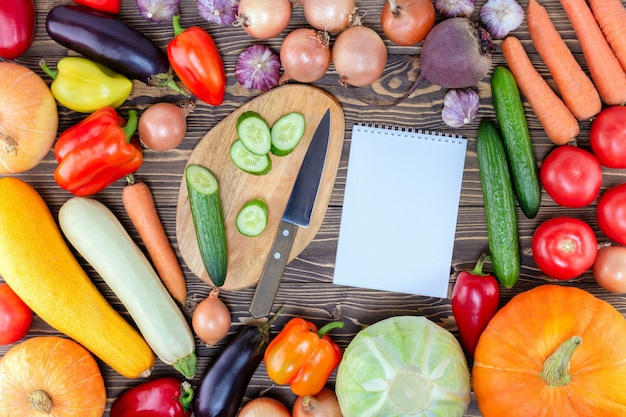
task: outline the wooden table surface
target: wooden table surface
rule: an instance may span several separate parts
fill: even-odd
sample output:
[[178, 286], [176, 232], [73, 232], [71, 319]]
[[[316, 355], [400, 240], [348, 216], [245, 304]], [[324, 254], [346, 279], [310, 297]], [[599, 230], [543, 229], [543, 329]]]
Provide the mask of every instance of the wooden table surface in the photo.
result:
[[[450, 129], [441, 120], [442, 101], [445, 90], [433, 85], [425, 85], [398, 107], [368, 106], [354, 96], [385, 100], [402, 95], [409, 88], [419, 71], [420, 44], [410, 47], [399, 47], [386, 40], [389, 56], [383, 76], [370, 87], [348, 90], [338, 83], [338, 75], [332, 66], [325, 76], [314, 84], [339, 99], [344, 111], [346, 122], [345, 142], [336, 181], [327, 212], [318, 234], [302, 254], [287, 266], [275, 303], [286, 307], [277, 328], [293, 317], [301, 316], [318, 323], [342, 319], [346, 324], [345, 329], [333, 331], [333, 338], [344, 348], [359, 330], [368, 325], [391, 316], [406, 315], [425, 316], [458, 336], [449, 299], [435, 298], [338, 286], [333, 284], [333, 273], [350, 146], [350, 130], [355, 123], [361, 122], [427, 129], [463, 134], [468, 143], [450, 278], [450, 289], [458, 272], [472, 268], [476, 260], [488, 247], [482, 196], [475, 150], [476, 121], [460, 129]], [[306, 26], [301, 6], [295, 6], [289, 28], [278, 37], [267, 41], [259, 41], [249, 37], [240, 27], [222, 28], [204, 21], [197, 12], [196, 1], [182, 0], [180, 6], [182, 26], [200, 25], [212, 34], [222, 55], [227, 75], [226, 99], [222, 105], [213, 107], [200, 102], [188, 119], [188, 131], [183, 143], [175, 150], [159, 153], [146, 149], [143, 164], [135, 176], [151, 186], [159, 213], [174, 247], [178, 250], [175, 233], [177, 199], [184, 165], [199, 140], [215, 125], [240, 106], [261, 93], [240, 87], [233, 74], [238, 55], [252, 43], [265, 43], [277, 52], [286, 33], [298, 27]], [[552, 281], [539, 271], [530, 254], [530, 240], [534, 229], [543, 221], [557, 215], [570, 215], [588, 221], [602, 241], [594, 216], [594, 204], [584, 209], [565, 209], [557, 206], [544, 191], [541, 210], [535, 219], [528, 220], [518, 211], [523, 270], [518, 282], [511, 290], [502, 289], [502, 304], [521, 291]], [[41, 57], [53, 65], [69, 52], [48, 37], [44, 26], [45, 16], [50, 8], [68, 1], [36, 0], [37, 16], [36, 39], [29, 51], [16, 61], [42, 74], [37, 65]], [[57, 186], [52, 176], [56, 163], [51, 152], [40, 165], [28, 172], [19, 175], [39, 191], [55, 215], [70, 195]], [[172, 25], [151, 23], [141, 19], [134, 1], [124, 0], [119, 18], [146, 34], [164, 49], [173, 35]], [[232, 334], [250, 321], [248, 309], [255, 288], [233, 291], [222, 291], [221, 296], [232, 312]], [[151, 88], [135, 81], [133, 93], [122, 109], [142, 108], [160, 101], [177, 101], [180, 97], [167, 90]], [[121, 180], [95, 196], [118, 215], [136, 241], [143, 248], [123, 209], [120, 196], [125, 181]], [[584, 64], [576, 37], [557, 0], [542, 1], [567, 43]], [[625, 296], [607, 293], [598, 286], [589, 272], [567, 284], [582, 288], [609, 302], [621, 311], [626, 312]], [[107, 413], [113, 400], [124, 390], [141, 382], [122, 377], [100, 362], [108, 393]], [[528, 121], [537, 158], [540, 162], [553, 147], [535, 117], [527, 106]], [[384, 0], [357, 0], [365, 24], [382, 34], [379, 19]], [[208, 294], [210, 287], [197, 278], [183, 263], [191, 302], [197, 302]], [[494, 119], [488, 75], [476, 87], [481, 97], [480, 118]], [[247, 389], [247, 398], [255, 397], [272, 386], [261, 364]], [[551, 80], [533, 47], [525, 23], [513, 33], [522, 39], [540, 72]], [[197, 341], [198, 373], [202, 372], [223, 344], [210, 348]], [[60, 132], [85, 117], [59, 106]], [[624, 171], [604, 169], [603, 189], [626, 181]], [[98, 276], [79, 258], [108, 300], [123, 313], [123, 308]], [[36, 317], [28, 337], [55, 334], [53, 329]], [[290, 406], [294, 399], [287, 387], [272, 387], [266, 394], [279, 398]], [[151, 378], [177, 375], [176, 370], [158, 361]], [[583, 147], [588, 145], [589, 122], [583, 122], [578, 140]], [[494, 65], [505, 64], [501, 52], [497, 49], [492, 60]], [[466, 416], [480, 416], [477, 406], [473, 400]], [[479, 0], [473, 17], [477, 18], [479, 8], [485, 1]], [[1, 355], [11, 346], [0, 347]], [[525, 8], [528, 1], [523, 0], [519, 3]], [[334, 384], [334, 373], [329, 383]]]

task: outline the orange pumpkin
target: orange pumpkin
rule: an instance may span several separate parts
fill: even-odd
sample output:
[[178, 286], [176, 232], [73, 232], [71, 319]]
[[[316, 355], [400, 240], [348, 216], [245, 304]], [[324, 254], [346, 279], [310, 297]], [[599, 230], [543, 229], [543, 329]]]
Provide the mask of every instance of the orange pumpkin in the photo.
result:
[[56, 417], [102, 417], [106, 402], [106, 394], [104, 382], [96, 361], [86, 349], [74, 341], [56, 336], [34, 337], [12, 347], [0, 361], [0, 416], [34, 417], [48, 415]]
[[496, 314], [482, 335], [476, 349], [472, 376], [474, 389], [479, 409], [484, 417], [575, 417], [626, 416], [626, 320], [621, 313], [608, 303], [581, 289], [555, 285], [542, 285], [516, 296]]

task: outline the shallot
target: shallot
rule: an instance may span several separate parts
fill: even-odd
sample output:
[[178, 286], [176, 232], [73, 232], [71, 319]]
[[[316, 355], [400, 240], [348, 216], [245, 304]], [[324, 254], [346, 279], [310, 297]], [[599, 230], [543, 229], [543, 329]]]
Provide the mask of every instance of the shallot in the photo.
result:
[[285, 30], [291, 20], [292, 5], [290, 0], [240, 0], [237, 15], [237, 20], [241, 25], [246, 33], [251, 36], [258, 39], [268, 39], [277, 36]]
[[332, 48], [331, 55], [333, 64], [340, 77], [339, 84], [359, 87], [368, 86], [378, 80], [384, 71], [388, 55], [386, 47], [381, 37], [372, 29], [359, 24], [350, 27], [341, 32], [337, 37]]
[[280, 58], [268, 46], [256, 44], [249, 47], [241, 53], [236, 64], [235, 71], [235, 75], [238, 82], [243, 86], [250, 89], [257, 89], [262, 91], [266, 91], [277, 86], [279, 82], [280, 74]]
[[288, 34], [283, 41], [280, 51], [280, 59], [284, 71], [279, 81], [280, 85], [290, 80], [306, 83], [317, 81], [326, 73], [329, 68], [331, 59], [331, 51], [329, 46], [330, 38], [328, 33], [309, 28], [298, 28]]
[[524, 9], [514, 0], [489, 0], [480, 8], [480, 19], [494, 39], [503, 39], [510, 32], [518, 28], [524, 20]]
[[329, 33], [337, 33], [350, 26], [354, 23], [357, 16], [358, 10], [356, 4], [356, 0], [294, 0], [303, 7], [304, 15], [305, 19], [309, 25], [318, 30], [325, 31]]
[[239, 4], [239, 0], [198, 0], [197, 7], [199, 15], [208, 22], [217, 24], [223, 27], [231, 26], [235, 23]]
[[180, 0], [136, 0], [136, 4], [142, 17], [146, 20], [157, 23], [171, 21], [172, 17], [178, 12]]

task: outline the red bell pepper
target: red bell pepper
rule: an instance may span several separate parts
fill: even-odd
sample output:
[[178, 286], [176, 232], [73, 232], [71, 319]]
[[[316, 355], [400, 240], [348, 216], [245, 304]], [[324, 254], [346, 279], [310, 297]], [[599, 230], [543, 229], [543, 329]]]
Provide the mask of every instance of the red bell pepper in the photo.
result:
[[202, 27], [194, 26], [187, 29], [180, 28], [180, 15], [174, 15], [173, 22], [176, 36], [169, 43], [167, 49], [168, 57], [172, 68], [187, 89], [198, 98], [211, 105], [219, 105], [224, 101], [226, 80], [225, 71], [221, 57], [212, 37]]
[[499, 308], [500, 295], [498, 282], [494, 276], [482, 272], [484, 263], [489, 257], [484, 253], [477, 262], [475, 267], [471, 272], [463, 271], [457, 276], [452, 295], [452, 311], [456, 321], [462, 345], [469, 356], [473, 357], [477, 343], [482, 333]]
[[281, 385], [289, 383], [293, 393], [299, 396], [314, 395], [318, 394], [325, 385], [330, 375], [340, 362], [342, 354], [340, 349], [330, 338], [326, 333], [335, 328], [340, 328], [344, 326], [343, 322], [332, 322], [318, 330], [314, 324], [301, 318], [294, 318], [289, 321], [282, 330], [269, 344], [264, 355], [264, 359], [268, 375], [272, 381]]
[[29, 49], [33, 41], [35, 33], [35, 6], [33, 0], [5, 0], [0, 2], [0, 57], [7, 59], [16, 59]]
[[123, 392], [114, 402], [111, 408], [110, 417], [189, 417], [192, 412], [192, 402], [194, 394], [193, 390], [188, 382], [181, 382], [175, 378], [167, 377], [163, 377], [140, 384]]
[[114, 182], [137, 170], [142, 162], [142, 153], [140, 144], [133, 136], [137, 127], [137, 110], [129, 110], [128, 123], [121, 118], [112, 107], [103, 107], [90, 115], [82, 121], [66, 130], [60, 135], [54, 148], [54, 153], [59, 164], [55, 171], [54, 177], [60, 187], [69, 191], [78, 196], [89, 196], [101, 191]]
[[119, 14], [121, 6], [121, 0], [74, 0], [75, 3], [100, 11], [115, 15]]

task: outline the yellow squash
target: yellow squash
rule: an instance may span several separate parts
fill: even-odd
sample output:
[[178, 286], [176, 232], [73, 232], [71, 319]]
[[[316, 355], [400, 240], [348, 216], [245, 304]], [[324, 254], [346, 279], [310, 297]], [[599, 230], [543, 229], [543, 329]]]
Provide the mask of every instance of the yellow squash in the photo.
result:
[[47, 205], [35, 189], [24, 181], [13, 177], [0, 178], [0, 269], [0, 275], [26, 304], [49, 325], [80, 343], [123, 376], [133, 378], [148, 376], [155, 362], [155, 356], [143, 338], [106, 300], [88, 277], [67, 245]]

